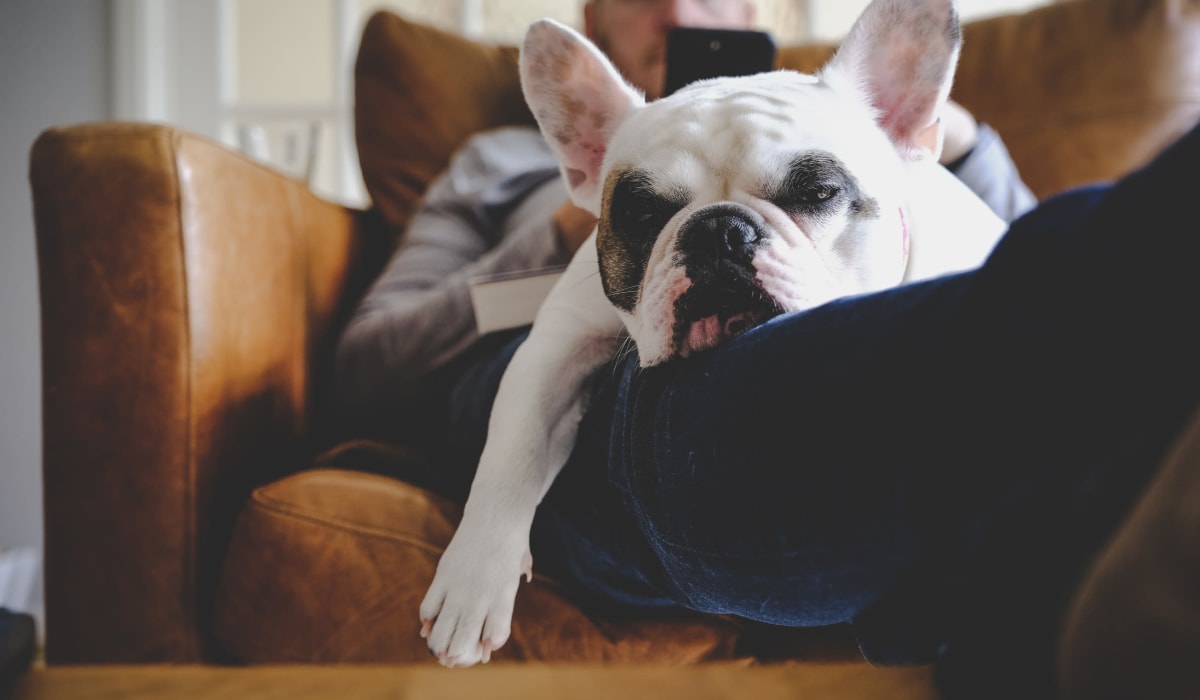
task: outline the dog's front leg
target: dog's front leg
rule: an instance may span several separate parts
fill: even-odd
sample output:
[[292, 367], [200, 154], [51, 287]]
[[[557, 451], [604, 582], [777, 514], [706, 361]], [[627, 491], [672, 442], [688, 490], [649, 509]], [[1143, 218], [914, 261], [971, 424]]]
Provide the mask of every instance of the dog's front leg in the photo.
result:
[[599, 279], [593, 235], [573, 260], [540, 309], [528, 339], [520, 346], [503, 376], [489, 421], [488, 436], [460, 525], [440, 561], [432, 584], [420, 608], [422, 630], [430, 649], [445, 666], [468, 666], [489, 659], [491, 652], [507, 642], [520, 575], [532, 576], [529, 536], [535, 510], [569, 456], [585, 406], [584, 386], [590, 375], [614, 355], [623, 327], [613, 307], [607, 302]]

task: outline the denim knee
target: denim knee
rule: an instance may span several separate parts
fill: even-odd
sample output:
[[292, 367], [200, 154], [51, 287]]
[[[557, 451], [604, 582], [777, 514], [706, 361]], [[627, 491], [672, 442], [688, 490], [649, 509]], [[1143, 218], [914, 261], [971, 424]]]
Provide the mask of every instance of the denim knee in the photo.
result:
[[750, 421], [739, 420], [732, 396], [708, 395], [712, 387], [696, 378], [694, 363], [675, 363], [669, 368], [638, 369], [634, 357], [624, 366], [610, 458], [610, 478], [625, 492], [649, 549], [655, 553], [660, 589], [679, 604], [703, 612], [733, 614], [772, 624], [809, 627], [846, 622], [875, 601], [908, 567], [919, 548], [910, 531], [893, 526], [897, 514], [885, 504], [894, 500], [874, 486], [864, 488], [859, 475], [826, 462], [808, 468], [784, 464], [796, 454], [779, 454], [777, 440], [759, 444]]

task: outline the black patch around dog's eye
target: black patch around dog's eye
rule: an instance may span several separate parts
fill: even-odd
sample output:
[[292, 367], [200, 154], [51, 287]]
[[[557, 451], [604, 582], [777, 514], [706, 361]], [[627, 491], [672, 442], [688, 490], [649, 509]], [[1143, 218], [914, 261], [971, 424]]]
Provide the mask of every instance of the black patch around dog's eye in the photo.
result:
[[651, 251], [661, 231], [675, 214], [687, 204], [686, 193], [663, 194], [654, 188], [651, 178], [643, 172], [631, 169], [610, 176], [606, 185], [605, 208], [600, 221], [597, 242], [601, 262], [600, 269], [602, 282], [607, 296], [614, 305], [627, 311], [634, 310], [640, 295], [640, 285]]
[[625, 237], [632, 243], [643, 243], [650, 247], [664, 226], [687, 203], [683, 197], [664, 195], [656, 191], [648, 177], [637, 171], [629, 171], [621, 176], [612, 193], [609, 216], [614, 232]]
[[873, 200], [863, 195], [856, 180], [836, 157], [826, 152], [815, 151], [802, 154], [793, 159], [784, 176], [767, 194], [767, 198], [789, 214], [797, 215], [820, 216], [841, 206], [848, 198], [851, 212], [855, 214], [868, 213], [872, 211]]

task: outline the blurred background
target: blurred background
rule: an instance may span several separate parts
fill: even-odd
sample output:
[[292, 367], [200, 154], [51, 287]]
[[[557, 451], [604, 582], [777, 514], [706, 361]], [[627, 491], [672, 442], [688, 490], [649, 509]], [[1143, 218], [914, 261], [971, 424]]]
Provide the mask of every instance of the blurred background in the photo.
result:
[[[0, 0], [0, 173], [0, 606], [41, 614], [40, 556], [42, 547], [39, 312], [33, 220], [27, 174], [29, 148], [40, 132], [54, 125], [113, 119], [172, 123], [216, 139], [306, 181], [322, 196], [356, 206], [368, 206], [353, 146], [351, 71], [363, 22], [377, 9], [389, 9], [410, 18], [489, 42], [517, 43], [530, 20], [548, 16], [578, 27], [582, 0], [77, 0]], [[757, 0], [759, 24], [783, 45], [812, 40], [838, 40], [869, 0]], [[959, 0], [963, 20], [1026, 9], [1052, 0]]]

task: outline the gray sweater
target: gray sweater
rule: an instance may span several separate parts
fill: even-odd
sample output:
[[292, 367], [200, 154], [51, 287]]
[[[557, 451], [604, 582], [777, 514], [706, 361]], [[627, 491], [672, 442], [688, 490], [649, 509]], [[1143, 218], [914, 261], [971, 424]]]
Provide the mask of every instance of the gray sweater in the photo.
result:
[[[466, 281], [475, 276], [543, 267], [567, 262], [570, 256], [561, 246], [551, 223], [552, 214], [568, 197], [554, 158], [537, 129], [530, 127], [508, 127], [477, 135], [456, 154], [446, 172], [434, 181], [385, 269], [356, 310], [338, 345], [336, 356], [335, 398], [340, 412], [351, 415], [416, 407], [430, 399], [427, 378], [460, 357], [479, 340]], [[998, 134], [981, 124], [978, 144], [952, 170], [1005, 220], [1011, 220], [1035, 204], [1034, 197], [1023, 184]]]

